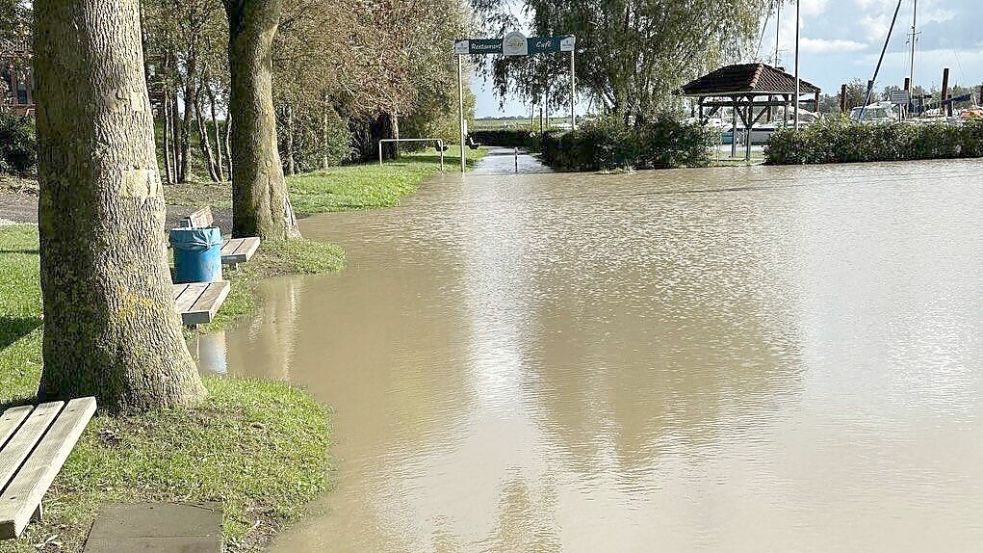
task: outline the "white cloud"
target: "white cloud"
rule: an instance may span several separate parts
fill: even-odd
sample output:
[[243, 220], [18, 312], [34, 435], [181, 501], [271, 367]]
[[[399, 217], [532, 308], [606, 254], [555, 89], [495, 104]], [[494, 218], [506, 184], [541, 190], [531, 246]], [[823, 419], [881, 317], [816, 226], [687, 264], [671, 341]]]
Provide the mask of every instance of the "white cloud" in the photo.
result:
[[808, 53], [816, 53], [820, 54], [827, 53], [845, 53], [861, 51], [866, 49], [867, 45], [863, 43], [850, 40], [836, 39], [823, 39], [801, 38], [801, 51]]

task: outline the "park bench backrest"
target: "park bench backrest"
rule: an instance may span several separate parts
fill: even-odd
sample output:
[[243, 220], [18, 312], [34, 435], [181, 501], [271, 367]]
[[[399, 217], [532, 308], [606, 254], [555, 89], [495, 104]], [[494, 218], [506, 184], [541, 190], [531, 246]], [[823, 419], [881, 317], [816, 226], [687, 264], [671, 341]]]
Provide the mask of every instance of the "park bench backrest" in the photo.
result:
[[214, 221], [213, 214], [209, 205], [194, 212], [181, 220], [179, 224], [181, 228], [205, 228], [213, 226]]

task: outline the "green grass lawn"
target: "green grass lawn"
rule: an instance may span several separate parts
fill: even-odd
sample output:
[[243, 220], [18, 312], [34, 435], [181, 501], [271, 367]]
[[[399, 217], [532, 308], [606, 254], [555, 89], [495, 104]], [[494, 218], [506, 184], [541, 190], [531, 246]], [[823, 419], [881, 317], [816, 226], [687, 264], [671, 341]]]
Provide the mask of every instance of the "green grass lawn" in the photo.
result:
[[[297, 214], [302, 215], [396, 206], [403, 197], [416, 191], [422, 181], [440, 172], [439, 155], [430, 149], [403, 155], [400, 160], [387, 162], [381, 166], [377, 163], [342, 166], [323, 171], [292, 176], [287, 178], [292, 204]], [[165, 186], [164, 193], [169, 204], [193, 207], [209, 205], [215, 208], [231, 209], [231, 188], [229, 183], [188, 183], [188, 184]], [[459, 147], [452, 145], [445, 155], [445, 170], [449, 172], [459, 171], [460, 158]], [[487, 153], [485, 149], [467, 150], [468, 165], [472, 165]]]
[[[264, 545], [270, 537], [299, 516], [302, 506], [328, 488], [328, 412], [309, 394], [281, 383], [227, 378], [208, 378], [209, 399], [195, 409], [166, 410], [135, 417], [96, 416], [44, 500], [46, 518], [42, 524], [32, 524], [21, 540], [0, 542], [0, 553], [34, 553], [39, 550], [79, 552], [100, 505], [111, 502], [180, 502], [217, 501], [224, 504], [224, 532], [231, 551], [247, 551]], [[0, 404], [35, 395], [41, 369], [41, 308], [37, 229], [32, 225], [0, 227], [0, 367]], [[258, 279], [287, 272], [316, 272], [340, 268], [341, 255], [335, 246], [304, 242], [281, 248], [267, 248], [276, 254], [258, 254], [253, 267], [233, 276], [243, 290]], [[47, 547], [35, 547], [51, 540]]]

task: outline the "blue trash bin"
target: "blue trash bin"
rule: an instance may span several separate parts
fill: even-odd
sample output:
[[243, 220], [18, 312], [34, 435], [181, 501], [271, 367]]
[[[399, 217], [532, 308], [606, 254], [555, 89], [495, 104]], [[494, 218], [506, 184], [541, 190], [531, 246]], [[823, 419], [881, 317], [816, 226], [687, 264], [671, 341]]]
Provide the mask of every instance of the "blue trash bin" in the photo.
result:
[[207, 228], [175, 228], [171, 230], [169, 239], [174, 251], [174, 282], [180, 284], [198, 282], [213, 282], [222, 280], [222, 269], [221, 250], [223, 241], [220, 229], [216, 227]]

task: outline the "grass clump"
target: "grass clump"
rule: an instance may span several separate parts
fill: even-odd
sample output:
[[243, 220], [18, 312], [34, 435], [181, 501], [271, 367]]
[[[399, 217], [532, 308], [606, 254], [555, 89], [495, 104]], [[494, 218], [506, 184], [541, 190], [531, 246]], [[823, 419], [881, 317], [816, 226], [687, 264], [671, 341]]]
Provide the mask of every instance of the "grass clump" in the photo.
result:
[[[210, 396], [197, 408], [165, 410], [129, 417], [95, 417], [44, 500], [46, 521], [30, 525], [22, 539], [0, 542], [0, 553], [34, 553], [38, 551], [80, 551], [100, 506], [107, 503], [220, 501], [224, 508], [224, 533], [230, 551], [249, 551], [261, 547], [276, 533], [298, 517], [302, 506], [327, 488], [329, 431], [327, 411], [309, 394], [281, 383], [211, 378], [205, 381]], [[41, 306], [36, 226], [8, 226], [0, 228], [0, 311], [0, 404], [35, 395], [41, 369]], [[335, 246], [292, 244], [262, 258], [253, 270], [259, 275], [291, 269], [320, 269], [329, 263], [340, 263]]]

